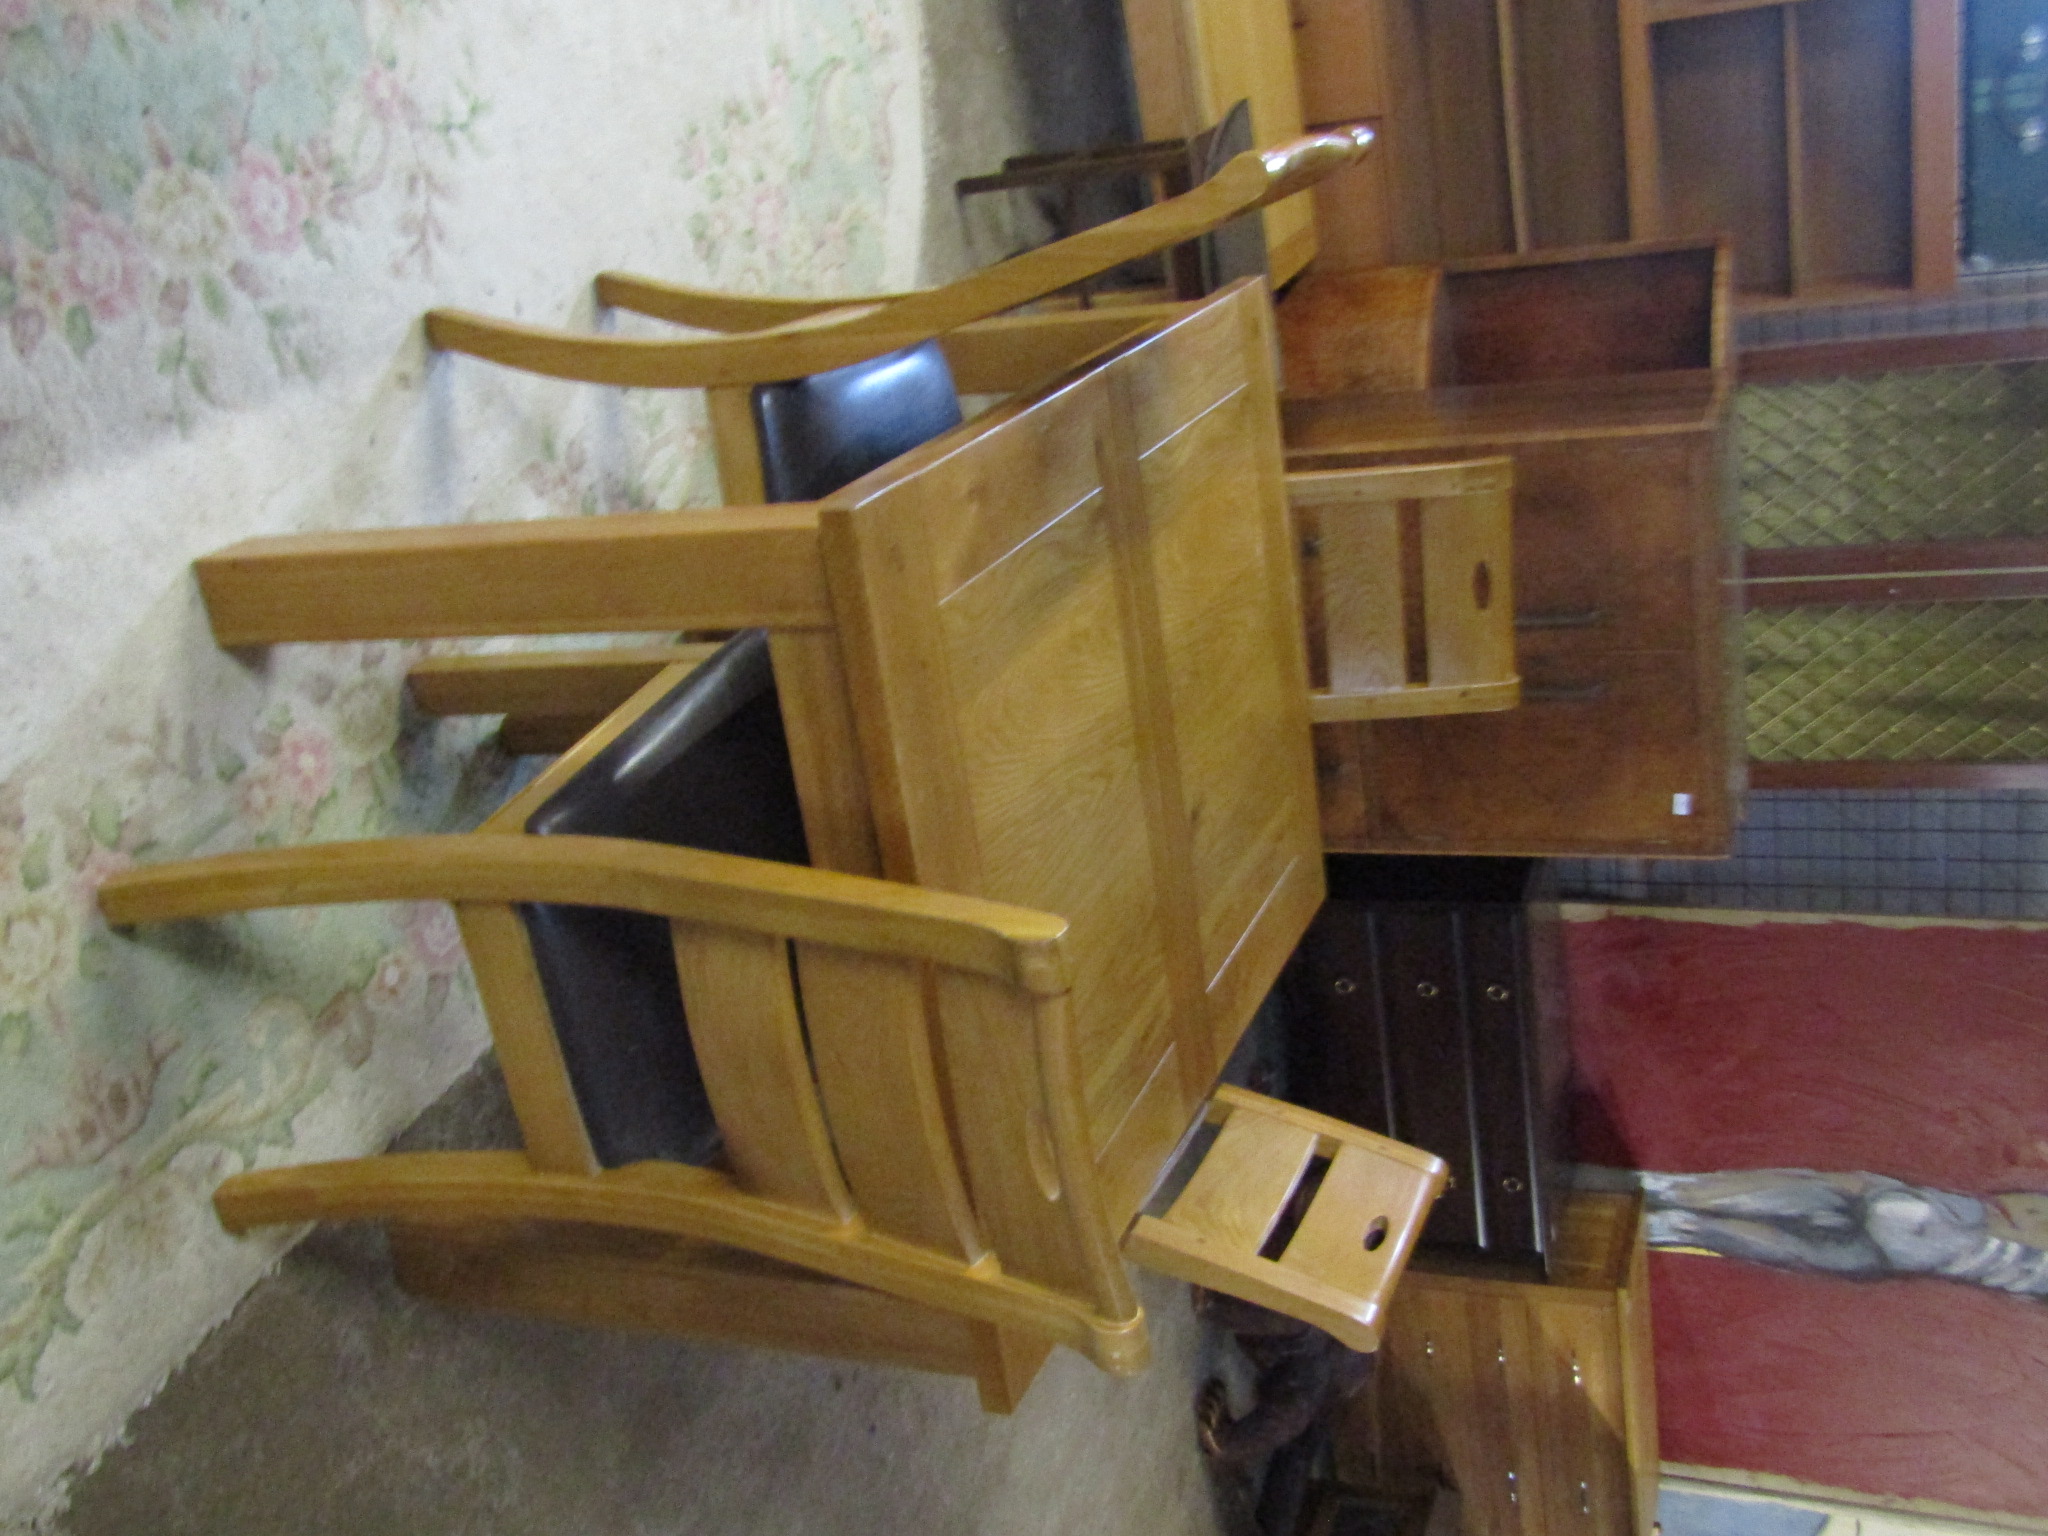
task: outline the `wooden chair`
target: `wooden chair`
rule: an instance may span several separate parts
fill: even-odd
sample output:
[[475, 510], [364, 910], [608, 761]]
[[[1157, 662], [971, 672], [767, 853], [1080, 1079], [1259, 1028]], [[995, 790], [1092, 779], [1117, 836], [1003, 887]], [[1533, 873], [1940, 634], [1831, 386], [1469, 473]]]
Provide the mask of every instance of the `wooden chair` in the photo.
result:
[[420, 1292], [490, 1307], [900, 1363], [977, 1377], [990, 1407], [1007, 1407], [1051, 1344], [1066, 1342], [1116, 1372], [1143, 1366], [1146, 1334], [1081, 1137], [1061, 918], [880, 880], [669, 843], [676, 836], [803, 855], [787, 764], [772, 765], [779, 724], [759, 633], [734, 641], [698, 669], [669, 668], [474, 833], [262, 851], [131, 871], [102, 890], [102, 910], [117, 925], [183, 919], [281, 904], [436, 899], [454, 903], [522, 1133], [524, 1151], [390, 1155], [237, 1175], [215, 1197], [228, 1229], [313, 1219], [388, 1218], [402, 1279]]
[[[706, 390], [722, 490], [728, 504], [804, 501], [820, 497], [959, 422], [959, 396], [1020, 393], [1175, 316], [1177, 305], [1141, 306], [1098, 312], [992, 317], [1143, 255], [1199, 237], [1232, 220], [1257, 232], [1242, 215], [1312, 183], [1361, 155], [1374, 141], [1370, 128], [1322, 132], [1263, 153], [1234, 153], [1189, 193], [926, 292], [861, 299], [777, 299], [694, 290], [622, 273], [600, 273], [595, 285], [601, 303], [728, 335], [685, 340], [640, 340], [552, 331], [439, 308], [425, 318], [431, 344], [520, 369], [593, 383]], [[607, 651], [446, 657], [427, 662], [411, 674], [415, 702], [430, 713], [504, 714], [506, 746], [515, 751], [562, 751], [663, 667], [704, 654], [682, 646]], [[778, 668], [794, 673], [800, 641], [777, 636]], [[1205, 146], [1210, 159], [1237, 145], [1244, 131]]]
[[1324, 722], [1502, 710], [1521, 702], [1515, 650], [1511, 557], [1512, 459], [1496, 458], [1465, 462], [1289, 474], [1286, 480], [1303, 552], [1304, 606], [1314, 668], [1328, 683], [1312, 695], [1311, 717]]
[[[600, 303], [692, 327], [731, 334], [682, 341], [586, 335], [523, 325], [452, 309], [431, 310], [426, 321], [430, 344], [549, 376], [643, 388], [702, 388], [712, 391], [716, 419], [721, 390], [818, 373], [922, 343], [1019, 307], [1134, 260], [1199, 237], [1238, 217], [1297, 193], [1360, 157], [1375, 141], [1372, 127], [1358, 124], [1323, 130], [1274, 148], [1237, 154], [1200, 185], [1174, 198], [1016, 256], [939, 288], [896, 295], [802, 299], [757, 297], [686, 288], [630, 274], [603, 272], [594, 285]], [[998, 331], [948, 355], [958, 375], [964, 359], [1017, 344], [1017, 337]], [[1089, 337], [1113, 330], [1120, 317], [1109, 315], [1070, 320], [1070, 336]], [[1043, 377], [1056, 374], [1086, 355], [1069, 347]], [[959, 386], [968, 393], [987, 393], [963, 376]], [[1137, 315], [1123, 334], [1145, 324]], [[726, 396], [729, 411], [745, 403]]]
[[[321, 900], [446, 899], [455, 903], [522, 1127], [525, 1152], [393, 1157], [249, 1174], [224, 1185], [218, 1207], [230, 1226], [348, 1216], [392, 1219], [401, 1274], [416, 1290], [487, 1305], [905, 1363], [974, 1376], [991, 1406], [1012, 1404], [1052, 1346], [1065, 1342], [1115, 1371], [1143, 1363], [1143, 1329], [1118, 1244], [1323, 895], [1296, 589], [1273, 403], [1270, 314], [1263, 288], [1243, 282], [1135, 343], [906, 455], [821, 503], [248, 541], [200, 562], [201, 586], [221, 642], [765, 625], [771, 630], [654, 679], [477, 834], [247, 854], [128, 873], [104, 887], [103, 910], [122, 924]], [[610, 993], [579, 1024], [534, 907], [600, 908], [652, 921], [591, 918], [603, 958], [580, 968]], [[1274, 1259], [1307, 1167], [1295, 1159], [1236, 1222]], [[669, 845], [679, 803], [736, 837], [762, 789], [785, 810], [721, 852]], [[817, 643], [852, 685], [805, 699], [814, 674], [784, 670], [781, 637]], [[1399, 1254], [1420, 1196], [1351, 1211], [1360, 1247], [1385, 1217]], [[704, 1118], [680, 1112], [692, 1080], [719, 1131], [721, 1167], [702, 1167]], [[754, 754], [744, 773], [701, 765], [698, 742]], [[617, 1097], [592, 1056], [646, 1060]], [[781, 727], [789, 778], [767, 764]]]
[[[471, 1305], [879, 1361], [972, 1376], [991, 1411], [1012, 1408], [1052, 1344], [1067, 1344], [1118, 1374], [1145, 1365], [1146, 1334], [1089, 1147], [1062, 917], [807, 866], [763, 636], [753, 631], [698, 665], [670, 667], [474, 833], [260, 851], [127, 871], [101, 888], [102, 911], [117, 925], [188, 919], [275, 905], [442, 898], [454, 904], [524, 1140], [524, 1151], [394, 1154], [232, 1176], [214, 1200], [230, 1231], [319, 1219], [388, 1219], [399, 1277], [413, 1292]], [[1445, 1175], [1441, 1161], [1337, 1122], [1226, 1087], [1211, 1107], [1224, 1129], [1165, 1218], [1141, 1217], [1122, 1246], [1135, 1260], [1324, 1326], [1355, 1348], [1373, 1348], [1391, 1289]]]
[[1361, 1353], [1377, 1349], [1390, 1296], [1448, 1174], [1443, 1160], [1375, 1133], [1226, 1084], [1213, 1095], [1205, 1119], [1221, 1130], [1185, 1186], [1162, 1216], [1141, 1215], [1124, 1239], [1124, 1252], [1136, 1262], [1310, 1323]]
[[[1240, 99], [1210, 128], [1193, 136], [1074, 152], [1021, 155], [1007, 159], [998, 173], [961, 179], [955, 184], [958, 196], [1034, 188], [1056, 188], [1061, 198], [1060, 232], [1071, 231], [1076, 223], [1077, 189], [1092, 183], [1143, 178], [1149, 185], [1155, 202], [1175, 197], [1215, 176], [1229, 160], [1253, 147], [1249, 102]], [[1263, 223], [1247, 214], [1194, 241], [1173, 247], [1166, 259], [1168, 286], [1174, 299], [1193, 301], [1244, 277], [1269, 274]]]

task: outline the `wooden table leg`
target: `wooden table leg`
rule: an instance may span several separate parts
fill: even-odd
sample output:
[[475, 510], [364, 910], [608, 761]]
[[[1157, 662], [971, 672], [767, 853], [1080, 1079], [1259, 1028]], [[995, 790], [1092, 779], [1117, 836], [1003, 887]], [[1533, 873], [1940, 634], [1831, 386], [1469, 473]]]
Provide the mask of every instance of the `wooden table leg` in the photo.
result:
[[286, 642], [637, 631], [831, 627], [833, 619], [818, 552], [815, 505], [794, 503], [683, 512], [635, 513], [514, 523], [312, 534], [245, 541], [194, 562], [217, 642], [228, 647]]
[[838, 638], [833, 630], [775, 631], [770, 638], [770, 651], [812, 865], [844, 872], [880, 876], [882, 871], [871, 803]]

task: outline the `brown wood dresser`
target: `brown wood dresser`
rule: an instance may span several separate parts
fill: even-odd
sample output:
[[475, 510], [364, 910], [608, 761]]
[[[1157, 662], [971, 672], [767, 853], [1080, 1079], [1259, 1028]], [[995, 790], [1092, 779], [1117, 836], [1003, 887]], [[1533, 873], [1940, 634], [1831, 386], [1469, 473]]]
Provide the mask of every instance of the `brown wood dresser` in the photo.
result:
[[[1727, 335], [1729, 264], [1725, 248], [1699, 242], [1607, 247], [1448, 263], [1436, 282], [1408, 285], [1409, 307], [1388, 320], [1389, 271], [1308, 273], [1279, 305], [1285, 376], [1283, 415], [1290, 471], [1510, 456], [1515, 466], [1513, 558], [1523, 705], [1496, 713], [1335, 724], [1316, 728], [1325, 846], [1339, 851], [1712, 857], [1728, 851], [1739, 809], [1743, 775], [1726, 516], [1730, 368]], [[1304, 528], [1304, 559], [1314, 559], [1313, 529]]]
[[1647, 1277], [1639, 1195], [1580, 1192], [1569, 1199], [1548, 1283], [1446, 1269], [1441, 1258], [1419, 1255], [1403, 1280], [1379, 1357], [1375, 1392], [1348, 1417], [1339, 1440], [1339, 1473], [1357, 1485], [1417, 1474], [1438, 1474], [1459, 1490], [1465, 1536], [1652, 1536], [1659, 1468]]
[[1325, 858], [1327, 898], [1284, 973], [1289, 1096], [1306, 1106], [1429, 1151], [1445, 1160], [1451, 1178], [1422, 1235], [1423, 1251], [1494, 1260], [1541, 1276], [1560, 1241], [1568, 1049], [1557, 911], [1546, 864], [1530, 860], [1339, 856]]

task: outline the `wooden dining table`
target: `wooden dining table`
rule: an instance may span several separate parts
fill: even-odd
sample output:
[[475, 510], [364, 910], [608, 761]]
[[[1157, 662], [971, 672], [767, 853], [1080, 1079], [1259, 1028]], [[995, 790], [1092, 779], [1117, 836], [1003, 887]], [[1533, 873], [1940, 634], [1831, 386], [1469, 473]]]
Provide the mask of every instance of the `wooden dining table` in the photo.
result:
[[1008, 400], [820, 502], [489, 525], [310, 535], [244, 542], [197, 564], [216, 635], [224, 643], [768, 627], [813, 862], [1056, 912], [1068, 918], [1075, 970], [1072, 1001], [1092, 1147], [1110, 1218], [1120, 1224], [1136, 1214], [1324, 896], [1299, 599], [1283, 479], [1270, 309], [1264, 285], [1246, 282], [1032, 394]]

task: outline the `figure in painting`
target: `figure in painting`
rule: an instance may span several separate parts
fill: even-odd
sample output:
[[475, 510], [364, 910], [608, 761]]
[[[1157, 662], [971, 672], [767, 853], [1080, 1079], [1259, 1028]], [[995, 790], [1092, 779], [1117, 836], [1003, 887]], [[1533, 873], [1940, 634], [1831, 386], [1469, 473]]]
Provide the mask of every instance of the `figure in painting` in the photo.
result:
[[1800, 1168], [1685, 1174], [1643, 1173], [1648, 1241], [1654, 1247], [1698, 1250], [1786, 1269], [1864, 1279], [1915, 1276], [1941, 1277], [2023, 1296], [2048, 1298], [2048, 1194], [2020, 1192], [1976, 1196], [1913, 1185], [1891, 1177], [1863, 1172], [1818, 1172]]

